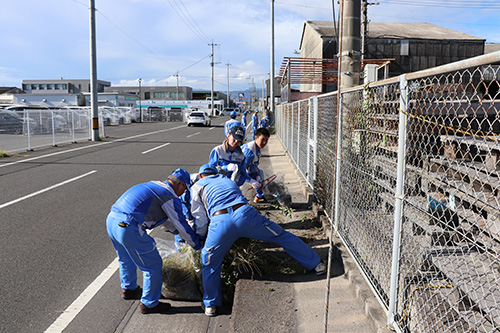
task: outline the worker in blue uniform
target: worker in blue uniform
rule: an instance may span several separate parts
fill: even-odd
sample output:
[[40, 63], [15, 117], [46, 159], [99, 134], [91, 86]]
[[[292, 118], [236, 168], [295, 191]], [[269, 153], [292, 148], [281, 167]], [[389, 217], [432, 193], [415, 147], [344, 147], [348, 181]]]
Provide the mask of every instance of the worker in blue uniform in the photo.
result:
[[[189, 188], [180, 196], [182, 207], [183, 214], [186, 220], [192, 229], [196, 232], [196, 227], [191, 212], [190, 206], [191, 198], [190, 193]], [[174, 239], [174, 243], [177, 250], [181, 252], [185, 245], [185, 241], [179, 234], [175, 234]], [[195, 182], [199, 180], [199, 173], [190, 173], [190, 185], [194, 184]]]
[[225, 122], [224, 127], [224, 132], [226, 139], [228, 136], [229, 132], [232, 127], [237, 126], [241, 127], [241, 122], [235, 118], [237, 117], [237, 111], [232, 111], [230, 114], [230, 117], [231, 119]]
[[243, 128], [244, 136], [244, 140], [246, 136], [247, 123], [247, 120], [246, 115], [249, 113], [246, 111], [244, 111], [243, 115], [241, 117], [241, 127]]
[[269, 127], [269, 116], [267, 116], [262, 118], [259, 124], [259, 128], [265, 128]]
[[240, 147], [243, 140], [243, 129], [239, 126], [235, 126], [230, 129], [228, 137], [221, 145], [217, 146], [211, 151], [208, 164], [215, 168], [220, 172], [221, 170], [226, 176], [232, 180], [239, 186], [243, 185], [247, 181], [254, 187], [259, 186], [247, 174], [244, 162], [245, 162], [245, 157]]
[[200, 238], [206, 238], [201, 254], [203, 267], [202, 272], [204, 291], [203, 302], [202, 306], [207, 316], [216, 316], [216, 307], [222, 305], [222, 291], [220, 281], [221, 265], [225, 255], [235, 241], [239, 238], [243, 237], [273, 242], [283, 247], [285, 251], [289, 254], [308, 270], [314, 270], [319, 275], [326, 272], [326, 266], [313, 249], [307, 245], [299, 238], [258, 213], [254, 208], [250, 206], [237, 185], [222, 174], [215, 174], [215, 170], [207, 170], [200, 173], [200, 180], [190, 188], [192, 198], [191, 207], [192, 213], [197, 225], [197, 233]]
[[260, 184], [264, 179], [264, 175], [263, 171], [259, 168], [259, 164], [261, 155], [261, 150], [267, 145], [270, 135], [269, 131], [265, 128], [260, 128], [256, 130], [256, 134], [253, 141], [248, 142], [241, 147], [244, 155], [245, 155], [245, 165], [248, 176], [252, 179], [259, 183], [254, 200], [255, 203], [261, 203], [266, 202], [263, 191], [261, 188]]
[[106, 222], [108, 234], [117, 253], [118, 257], [122, 294], [123, 299], [135, 299], [141, 295], [141, 289], [137, 284], [137, 267], [143, 272], [143, 287], [141, 301], [139, 307], [142, 314], [162, 313], [170, 309], [170, 303], [159, 302], [162, 285], [162, 259], [157, 249], [154, 239], [147, 234], [147, 230], [163, 225], [166, 231], [180, 234], [187, 243], [196, 250], [200, 250], [202, 246], [197, 235], [186, 221], [182, 213], [181, 203], [179, 197], [187, 188], [190, 182], [189, 173], [183, 169], [177, 169], [164, 181], [152, 181], [136, 185], [127, 190], [112, 206]]
[[255, 133], [258, 128], [259, 124], [258, 109], [255, 109], [252, 118], [252, 138], [255, 137]]

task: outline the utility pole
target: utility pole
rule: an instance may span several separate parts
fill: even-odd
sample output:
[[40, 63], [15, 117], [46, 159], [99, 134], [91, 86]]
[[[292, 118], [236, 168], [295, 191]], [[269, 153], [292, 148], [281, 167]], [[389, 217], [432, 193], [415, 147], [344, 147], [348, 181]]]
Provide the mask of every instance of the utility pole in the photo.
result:
[[212, 39], [212, 42], [210, 45], [211, 45], [211, 115], [214, 116], [215, 116], [214, 111], [214, 63], [214, 46], [218, 46], [218, 44], [214, 44]]
[[227, 107], [230, 107], [230, 103], [229, 86], [229, 66], [232, 65], [228, 62], [227, 64], [226, 62], [227, 70]]
[[89, 0], [90, 22], [90, 51], [91, 65], [90, 72], [91, 70], [90, 85], [91, 104], [92, 114], [92, 141], [99, 141], [99, 118], [98, 109], [97, 86], [97, 73], [96, 50], [96, 46], [95, 13], [95, 0]]
[[341, 0], [341, 7], [342, 18], [341, 29], [341, 43], [340, 63], [341, 67], [340, 76], [340, 90], [358, 85], [360, 81], [361, 68], [360, 64], [361, 46], [360, 22], [361, 0]]
[[361, 53], [361, 59], [365, 59], [366, 46], [367, 40], [367, 32], [368, 24], [367, 9], [369, 5], [379, 5], [379, 3], [377, 2], [370, 2], [369, 4], [368, 0], [362, 0], [362, 24], [363, 30], [362, 34]]
[[176, 75], [176, 88], [177, 86], [176, 93], [176, 100], [179, 100], [179, 71], [177, 70], [175, 77]]
[[367, 23], [368, 25], [367, 18], [367, 12], [368, 0], [362, 0], [362, 26], [363, 30], [362, 34], [361, 51], [361, 59], [364, 59], [365, 55], [365, 49], [367, 33]]
[[257, 98], [255, 97], [257, 96], [255, 86], [254, 79], [252, 76], [252, 93], [251, 100], [252, 108], [255, 108]]
[[265, 79], [262, 79], [262, 88], [261, 86], [262, 90], [261, 95], [262, 104], [262, 108], [265, 110], [266, 105], [265, 104]]
[[142, 78], [138, 78], [139, 88], [139, 116], [140, 120], [139, 122], [143, 123], [142, 118], [142, 93], [141, 88]]
[[270, 63], [270, 111], [273, 118], [274, 116], [275, 108], [274, 79], [274, 0], [271, 0], [271, 53], [270, 58], [271, 56]]

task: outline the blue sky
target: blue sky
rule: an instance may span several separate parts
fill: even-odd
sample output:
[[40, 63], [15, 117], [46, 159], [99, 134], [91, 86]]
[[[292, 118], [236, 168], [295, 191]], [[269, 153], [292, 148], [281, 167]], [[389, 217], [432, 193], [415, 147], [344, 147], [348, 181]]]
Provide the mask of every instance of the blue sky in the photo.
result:
[[[229, 63], [229, 90], [245, 90], [254, 82], [259, 87], [270, 71], [270, 0], [96, 0], [98, 79], [110, 81], [115, 85], [137, 85], [137, 78], [143, 78], [143, 85], [176, 85], [175, 73], [179, 70], [179, 84], [199, 89], [210, 89], [210, 43], [215, 42], [215, 90], [227, 90], [227, 63]], [[0, 56], [0, 86], [20, 86], [23, 79], [84, 79], [90, 77], [89, 43], [89, 12], [87, 0], [3, 0], [0, 27], [3, 32]], [[485, 39], [489, 42], [500, 43], [500, 0], [473, 1], [463, 0], [378, 0], [378, 5], [369, 6], [368, 15], [372, 22], [427, 22]], [[275, 2], [275, 73], [278, 74], [283, 57], [295, 57], [294, 50], [298, 51], [304, 20], [332, 20], [332, 1], [338, 16], [337, 0], [284, 0]]]

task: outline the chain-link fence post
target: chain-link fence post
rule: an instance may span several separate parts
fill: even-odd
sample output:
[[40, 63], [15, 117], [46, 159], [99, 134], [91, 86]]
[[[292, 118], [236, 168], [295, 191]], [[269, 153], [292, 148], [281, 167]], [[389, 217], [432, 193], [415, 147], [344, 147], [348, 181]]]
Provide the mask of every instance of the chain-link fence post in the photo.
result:
[[340, 94], [339, 99], [337, 119], [338, 126], [337, 131], [337, 139], [336, 162], [335, 190], [334, 223], [334, 229], [336, 233], [338, 231], [340, 204], [340, 185], [341, 183], [340, 178], [341, 172], [342, 140], [342, 135], [343, 101], [343, 96], [344, 95]]
[[29, 108], [28, 110], [24, 110], [25, 113], [24, 118], [27, 125], [28, 139], [28, 151], [32, 151], [31, 142], [31, 133], [33, 130], [33, 134], [35, 129], [36, 128], [31, 129], [31, 125], [32, 126], [30, 119], [31, 120], [29, 112]]
[[318, 160], [317, 156], [318, 136], [318, 117], [319, 111], [318, 102], [318, 98], [319, 97], [315, 96], [312, 98], [313, 106], [313, 138], [314, 145], [313, 148], [313, 161], [312, 166], [313, 164], [313, 171], [312, 176], [313, 182], [316, 178], [316, 164]]
[[56, 147], [55, 132], [55, 126], [54, 113], [52, 109], [50, 112], [52, 128], [52, 140], [53, 138], [52, 146]]
[[285, 146], [289, 153], [291, 150], [291, 148], [289, 143], [290, 133], [290, 109], [292, 105], [293, 104], [288, 104], [286, 107], [285, 114], [286, 138], [285, 143], [286, 141]]
[[306, 179], [308, 184], [313, 188], [313, 182], [314, 178], [312, 178], [311, 161], [311, 151], [310, 146], [312, 145], [311, 142], [311, 138], [312, 130], [311, 132], [312, 114], [313, 114], [312, 109], [312, 99], [310, 98], [307, 100], [308, 104], [308, 115], [307, 120], [308, 118], [307, 131], [307, 148], [308, 146], [306, 159], [307, 161], [307, 179]]
[[396, 328], [395, 322], [397, 297], [399, 280], [401, 235], [403, 219], [402, 217], [404, 192], [405, 159], [407, 135], [407, 101], [408, 97], [407, 82], [405, 74], [399, 77], [400, 101], [398, 136], [397, 171], [396, 182], [395, 204], [394, 209], [394, 226], [393, 237], [392, 260], [391, 269], [390, 292], [388, 320], [388, 325], [393, 328]]
[[297, 133], [296, 138], [297, 136], [297, 147], [296, 164], [299, 168], [300, 170], [300, 151], [301, 143], [300, 138], [301, 134], [300, 130], [301, 130], [300, 126], [301, 122], [301, 101], [298, 101], [297, 123]]

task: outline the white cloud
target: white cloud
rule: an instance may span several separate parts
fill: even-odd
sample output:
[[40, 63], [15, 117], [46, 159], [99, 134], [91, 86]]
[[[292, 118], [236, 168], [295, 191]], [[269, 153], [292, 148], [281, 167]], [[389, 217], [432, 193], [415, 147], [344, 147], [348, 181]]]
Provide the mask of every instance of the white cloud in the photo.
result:
[[[180, 69], [179, 84], [201, 88], [210, 89], [210, 58], [199, 60], [210, 54], [209, 42], [219, 44], [214, 51], [215, 67], [216, 87], [222, 88], [227, 69], [225, 63], [230, 63], [230, 82], [235, 84], [248, 85], [252, 77], [259, 86], [262, 79], [267, 77], [270, 70], [270, 2], [266, 0], [185, 0], [181, 1], [149, 0], [110, 0], [97, 2], [97, 35], [98, 77], [116, 84], [135, 81], [138, 76], [153, 84], [176, 84], [176, 80], [170, 76]], [[87, 1], [83, 0], [66, 1], [54, 0], [23, 0], [2, 2], [2, 18], [0, 28], [6, 32], [3, 37], [0, 64], [4, 67], [13, 69], [12, 73], [4, 72], [0, 79], [0, 85], [20, 85], [22, 79], [67, 77], [76, 78], [89, 78], [89, 13]], [[498, 15], [495, 11], [463, 10], [459, 8], [447, 9], [447, 16], [442, 16], [443, 10], [431, 10], [425, 7], [406, 6], [389, 4], [381, 0], [379, 6], [369, 6], [369, 17], [372, 21], [383, 22], [425, 21], [500, 43]], [[332, 20], [331, 2], [316, 0], [287, 0], [275, 2], [275, 73], [277, 74], [284, 57], [294, 56], [293, 51], [298, 49], [304, 20]]]

